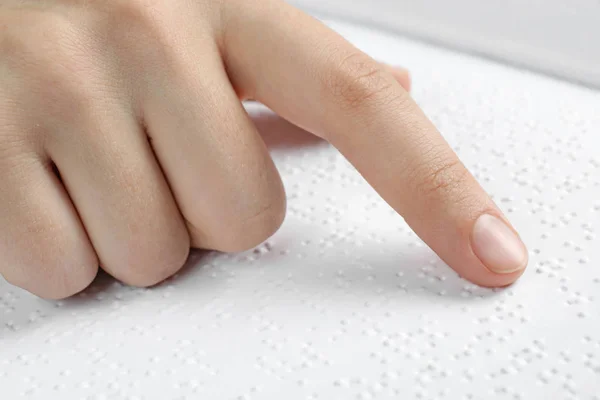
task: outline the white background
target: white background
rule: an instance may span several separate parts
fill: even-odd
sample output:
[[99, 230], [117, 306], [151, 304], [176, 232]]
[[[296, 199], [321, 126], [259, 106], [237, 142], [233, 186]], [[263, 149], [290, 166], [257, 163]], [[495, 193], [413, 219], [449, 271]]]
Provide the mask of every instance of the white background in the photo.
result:
[[350, 0], [290, 0], [310, 12], [318, 12], [347, 18], [364, 23], [372, 24], [462, 50], [484, 55], [594, 86], [600, 88], [600, 0]]
[[334, 148], [261, 109], [251, 111], [282, 174], [288, 196], [288, 216], [280, 231], [256, 250], [232, 255], [195, 253], [182, 273], [155, 289], [131, 289], [103, 275], [82, 295], [60, 302], [45, 302], [0, 281], [0, 399], [123, 400], [266, 400], [600, 400], [600, 136], [599, 92], [476, 58], [338, 22], [332, 26], [374, 57], [393, 64], [403, 63], [414, 72], [414, 97], [518, 229], [530, 250], [530, 266], [518, 284], [502, 290], [481, 289], [461, 279], [413, 234], [401, 218], [387, 206]]

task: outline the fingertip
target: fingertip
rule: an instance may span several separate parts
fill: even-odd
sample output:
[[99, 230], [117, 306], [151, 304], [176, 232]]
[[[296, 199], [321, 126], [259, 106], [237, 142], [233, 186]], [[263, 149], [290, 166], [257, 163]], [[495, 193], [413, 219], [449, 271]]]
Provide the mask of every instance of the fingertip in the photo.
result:
[[487, 288], [504, 288], [513, 285], [524, 273], [526, 269], [524, 268], [514, 272], [506, 274], [499, 274], [489, 270], [483, 265], [472, 268], [456, 269], [461, 277], [479, 286]]
[[474, 221], [465, 251], [462, 257], [457, 254], [455, 259], [449, 260], [456, 271], [464, 278], [482, 287], [499, 288], [510, 286], [518, 280], [524, 273], [529, 261], [529, 255], [526, 247], [519, 235], [503, 216], [491, 212], [482, 214]]

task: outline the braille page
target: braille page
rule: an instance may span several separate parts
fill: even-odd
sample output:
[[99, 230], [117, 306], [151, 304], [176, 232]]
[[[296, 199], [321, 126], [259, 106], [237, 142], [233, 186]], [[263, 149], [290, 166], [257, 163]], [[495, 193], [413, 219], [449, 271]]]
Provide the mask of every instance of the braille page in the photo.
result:
[[288, 193], [288, 215], [280, 231], [256, 249], [240, 254], [193, 253], [183, 271], [155, 289], [128, 288], [103, 274], [86, 292], [64, 301], [47, 302], [0, 282], [0, 399], [225, 399], [230, 400], [295, 399], [567, 399], [600, 400], [600, 92], [348, 24], [331, 25], [377, 59], [410, 68], [414, 79], [414, 97], [520, 232], [530, 251], [530, 267], [518, 283], [501, 291], [481, 288], [462, 280], [422, 242], [334, 148], [282, 120], [260, 106], [248, 106], [279, 167]]

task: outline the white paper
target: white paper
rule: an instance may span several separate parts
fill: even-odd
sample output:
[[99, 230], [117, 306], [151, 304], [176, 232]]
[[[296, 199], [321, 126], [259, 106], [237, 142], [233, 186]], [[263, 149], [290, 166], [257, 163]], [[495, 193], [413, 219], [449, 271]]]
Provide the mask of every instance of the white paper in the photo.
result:
[[501, 290], [482, 289], [462, 280], [436, 257], [377, 195], [334, 148], [260, 109], [253, 111], [284, 179], [289, 201], [287, 218], [281, 230], [265, 244], [241, 255], [194, 254], [183, 272], [159, 287], [147, 290], [128, 288], [104, 275], [85, 293], [64, 302], [47, 302], [0, 282], [0, 399], [396, 399], [600, 399], [600, 93], [560, 81], [338, 22], [333, 26], [376, 58], [411, 68], [414, 80], [414, 96], [521, 233], [531, 252], [529, 270], [515, 286]]

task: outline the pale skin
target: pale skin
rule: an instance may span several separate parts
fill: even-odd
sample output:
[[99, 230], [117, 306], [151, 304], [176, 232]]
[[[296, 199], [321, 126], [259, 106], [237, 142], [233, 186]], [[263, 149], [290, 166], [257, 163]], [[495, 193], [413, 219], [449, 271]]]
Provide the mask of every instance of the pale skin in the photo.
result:
[[91, 284], [100, 267], [118, 279], [133, 286], [153, 286], [181, 269], [192, 247], [232, 252], [250, 249], [274, 234], [284, 219], [286, 205], [283, 185], [266, 147], [241, 102], [255, 98], [287, 120], [330, 142], [347, 158], [382, 197], [444, 261], [466, 279], [483, 286], [498, 287], [511, 284], [524, 272], [528, 254], [517, 233], [409, 95], [410, 79], [406, 71], [379, 64], [318, 21], [278, 0], [1, 0], [0, 5], [0, 273], [9, 282], [46, 299], [68, 298]]

